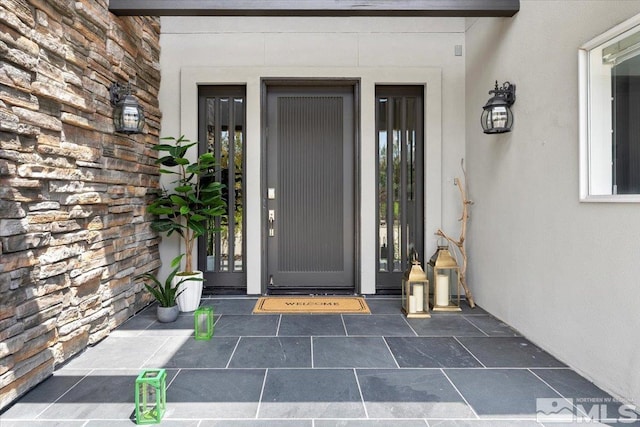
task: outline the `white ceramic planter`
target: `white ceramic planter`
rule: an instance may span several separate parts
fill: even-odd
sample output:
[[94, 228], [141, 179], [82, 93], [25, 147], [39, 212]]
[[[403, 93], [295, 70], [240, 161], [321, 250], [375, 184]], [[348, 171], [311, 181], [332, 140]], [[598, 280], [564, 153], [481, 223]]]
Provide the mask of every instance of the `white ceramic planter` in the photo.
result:
[[[194, 278], [200, 280], [187, 280], [179, 285], [179, 290], [184, 290], [177, 298], [177, 302], [180, 312], [190, 312], [194, 311], [199, 307], [203, 288], [203, 273], [200, 271], [195, 271], [193, 275], [187, 277]], [[185, 278], [180, 272], [173, 279], [174, 286], [179, 282]]]

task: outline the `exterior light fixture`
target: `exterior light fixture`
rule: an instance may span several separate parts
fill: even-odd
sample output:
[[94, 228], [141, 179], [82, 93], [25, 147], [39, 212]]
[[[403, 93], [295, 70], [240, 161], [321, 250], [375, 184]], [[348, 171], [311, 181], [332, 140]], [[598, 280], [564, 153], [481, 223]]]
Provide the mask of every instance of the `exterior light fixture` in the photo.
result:
[[113, 83], [110, 87], [110, 101], [113, 108], [113, 120], [116, 133], [135, 134], [142, 133], [145, 121], [143, 107], [140, 106], [136, 98], [131, 95], [131, 87], [130, 82], [123, 86], [118, 83]]
[[429, 282], [426, 274], [422, 268], [418, 259], [414, 255], [411, 268], [404, 273], [402, 281], [402, 310], [408, 318], [430, 318], [429, 307]]
[[488, 92], [493, 95], [484, 106], [481, 118], [481, 123], [484, 133], [489, 134], [503, 133], [510, 132], [513, 124], [513, 114], [510, 108], [514, 103], [516, 98], [515, 94], [516, 86], [508, 82], [503, 83], [502, 87], [498, 87], [498, 82], [496, 81], [494, 90]]

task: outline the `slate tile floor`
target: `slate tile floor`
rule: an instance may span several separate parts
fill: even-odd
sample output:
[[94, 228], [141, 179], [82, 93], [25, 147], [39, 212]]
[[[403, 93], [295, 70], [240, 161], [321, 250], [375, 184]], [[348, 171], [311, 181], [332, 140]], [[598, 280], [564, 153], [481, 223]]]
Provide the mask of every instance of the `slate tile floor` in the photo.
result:
[[[203, 305], [213, 306], [216, 314], [215, 336], [209, 341], [193, 340], [193, 316], [183, 313], [175, 324], [157, 324], [151, 307], [130, 319], [103, 341], [78, 356], [0, 415], [0, 427], [123, 427], [133, 425], [134, 378], [145, 367], [165, 367], [168, 373], [168, 408], [161, 425], [171, 427], [383, 427], [510, 427], [586, 425], [581, 422], [570, 424], [536, 419], [536, 398], [549, 398], [566, 406], [569, 399], [583, 404], [568, 409], [573, 415], [583, 408], [593, 416], [599, 415], [585, 399], [596, 399], [611, 418], [617, 418], [620, 407], [610, 396], [480, 308], [472, 310], [465, 306], [462, 313], [434, 313], [432, 319], [406, 319], [400, 312], [399, 298], [368, 297], [372, 315], [251, 315], [256, 299], [245, 297], [203, 299]], [[587, 425], [613, 425], [636, 426], [640, 423], [592, 422]]]

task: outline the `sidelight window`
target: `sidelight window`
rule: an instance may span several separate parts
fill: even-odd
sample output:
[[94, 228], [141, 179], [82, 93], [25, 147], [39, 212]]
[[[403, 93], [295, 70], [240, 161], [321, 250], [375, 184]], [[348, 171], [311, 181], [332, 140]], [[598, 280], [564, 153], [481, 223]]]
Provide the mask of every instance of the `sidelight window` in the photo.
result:
[[423, 170], [423, 87], [405, 86], [378, 86], [376, 90], [376, 134], [378, 171], [377, 176], [378, 200], [377, 219], [377, 265], [378, 269], [377, 289], [382, 292], [386, 291], [400, 290], [401, 276], [410, 263], [414, 252], [423, 260], [424, 185]]
[[200, 86], [199, 91], [199, 150], [213, 152], [219, 164], [216, 179], [224, 184], [223, 197], [227, 205], [227, 215], [207, 225], [208, 233], [201, 238], [199, 253], [199, 269], [205, 272], [205, 286], [209, 288], [236, 288], [245, 286], [245, 253], [244, 165], [245, 127], [245, 87], [211, 86]]

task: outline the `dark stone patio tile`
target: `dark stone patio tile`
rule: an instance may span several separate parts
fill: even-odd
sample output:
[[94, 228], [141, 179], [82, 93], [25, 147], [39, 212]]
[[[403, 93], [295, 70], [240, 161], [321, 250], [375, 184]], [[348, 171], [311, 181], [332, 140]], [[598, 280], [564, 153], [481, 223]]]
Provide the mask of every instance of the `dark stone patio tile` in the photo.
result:
[[520, 337], [489, 337], [479, 338], [463, 337], [458, 340], [477, 358], [487, 367], [565, 367], [565, 365], [552, 356], [524, 338]]
[[459, 368], [468, 367], [481, 367], [481, 364], [458, 342], [454, 338], [448, 337], [387, 337], [386, 340], [398, 364], [402, 368], [430, 368], [455, 367]]
[[262, 315], [258, 316], [248, 315], [221, 315], [215, 325], [215, 330], [214, 334], [217, 336], [276, 336], [279, 319], [280, 315]]
[[347, 335], [352, 336], [415, 336], [415, 333], [407, 323], [403, 315], [400, 314], [396, 315], [343, 315], [344, 322], [347, 330]]
[[181, 313], [175, 322], [165, 323], [157, 322], [157, 321], [150, 325], [141, 335], [146, 337], [149, 336], [167, 336], [171, 337], [182, 336], [193, 336], [194, 332], [194, 317], [193, 313]]
[[397, 366], [383, 338], [381, 337], [313, 337], [313, 357], [314, 367], [329, 367], [338, 368], [359, 367], [382, 368], [396, 368]]
[[239, 338], [235, 337], [219, 337], [215, 336], [208, 340], [196, 340], [192, 337], [182, 337], [169, 340], [160, 348], [158, 352], [147, 361], [144, 366], [155, 368], [225, 368], [227, 365]]
[[146, 314], [138, 314], [131, 318], [121, 325], [110, 334], [111, 337], [127, 337], [138, 336], [144, 333], [150, 326], [156, 322], [156, 315], [149, 312]]
[[[0, 426], [5, 427], [85, 427], [86, 421], [82, 420], [74, 421], [67, 420], [61, 421], [41, 421], [27, 420], [29, 421], [21, 420], [23, 421], [7, 420], [6, 418], [2, 418]], [[130, 427], [131, 425], [131, 421], [127, 421]]]
[[6, 419], [33, 419], [65, 393], [73, 386], [84, 378], [91, 370], [85, 370], [65, 369], [54, 372], [54, 374], [24, 396], [0, 416], [2, 420], [0, 426], [4, 427], [4, 423]]
[[505, 323], [500, 321], [492, 316], [488, 315], [476, 315], [465, 317], [466, 319], [489, 336], [521, 336], [518, 332]]
[[197, 369], [195, 370], [181, 370], [167, 390], [167, 418], [186, 419], [219, 418], [254, 418], [256, 413], [266, 370], [254, 369], [214, 369], [210, 370]]
[[616, 421], [612, 420], [599, 422], [593, 417], [585, 416], [575, 417], [574, 421], [568, 422], [562, 422], [555, 420], [546, 422], [542, 419], [541, 419], [543, 427], [582, 427], [586, 426], [591, 427], [637, 427], [640, 423], [640, 422], [631, 420], [627, 418], [623, 421]]
[[[135, 380], [140, 372], [139, 370], [99, 370], [85, 377], [74, 387], [41, 414], [39, 418], [56, 420], [65, 419], [73, 420], [78, 419], [95, 419], [128, 420], [134, 413], [134, 392]], [[176, 372], [167, 370], [167, 382], [169, 382]]]
[[587, 422], [586, 415], [593, 417], [595, 421], [600, 420], [612, 426], [622, 425], [634, 427], [640, 426], [640, 413], [637, 412], [639, 408], [624, 404], [586, 379], [570, 369], [531, 369], [534, 373], [558, 392], [565, 398], [572, 402], [575, 408], [576, 421]]
[[311, 341], [310, 337], [242, 337], [240, 340], [229, 365], [230, 368], [311, 368]]
[[[135, 426], [135, 419], [125, 421], [103, 420], [90, 420], [84, 427], [130, 427]], [[199, 420], [168, 420], [165, 414], [160, 424], [154, 424], [162, 427], [199, 427]]]
[[87, 349], [81, 356], [71, 360], [65, 367], [74, 369], [93, 368], [103, 369], [116, 368], [129, 368], [136, 369], [142, 367], [146, 361], [162, 347], [168, 338], [156, 336], [158, 337], [109, 337], [96, 345]]
[[367, 369], [358, 369], [357, 374], [369, 418], [422, 418], [429, 417], [466, 418], [475, 416], [469, 407], [440, 370], [422, 369], [383, 370]]
[[199, 427], [313, 427], [313, 420], [290, 420], [280, 419], [278, 420], [232, 420], [210, 421], [202, 421]]
[[320, 314], [314, 315], [309, 315], [300, 314], [296, 315], [282, 315], [278, 332], [278, 336], [342, 336], [346, 335], [344, 325], [340, 315], [324, 315]]
[[558, 394], [527, 370], [521, 369], [445, 369], [446, 374], [479, 416], [498, 416], [515, 418], [520, 417], [529, 417], [536, 419], [536, 398], [559, 398]]
[[203, 298], [201, 301], [201, 306], [213, 307], [215, 315], [251, 315], [257, 302], [257, 298]]
[[476, 305], [474, 308], [471, 308], [466, 300], [463, 297], [460, 302], [460, 307], [461, 311], [431, 311], [432, 316], [438, 317], [447, 316], [457, 316], [464, 315], [462, 316], [481, 315], [489, 315], [489, 313], [482, 308]]
[[532, 369], [531, 371], [556, 390], [563, 396], [567, 398], [611, 398], [611, 396], [591, 382], [570, 369], [566, 369]]
[[402, 306], [400, 298], [382, 298], [375, 298], [366, 298], [366, 302], [369, 307], [372, 314], [402, 314]]
[[411, 326], [419, 336], [430, 336], [434, 337], [441, 336], [486, 336], [485, 334], [468, 321], [462, 316], [432, 314], [432, 318], [422, 319], [412, 318], [407, 320]]
[[277, 369], [268, 371], [259, 412], [259, 418], [362, 418], [366, 416], [354, 372], [350, 369]]
[[531, 420], [434, 420], [428, 419], [429, 427], [542, 427], [542, 425], [535, 421]]
[[392, 420], [315, 420], [314, 426], [317, 427], [427, 427], [425, 420], [406, 420], [394, 419]]
[[[467, 315], [485, 315], [490, 314], [487, 312], [482, 308], [476, 305], [474, 308], [471, 308], [466, 300], [467, 299], [462, 298], [460, 303], [461, 313], [466, 316]], [[441, 313], [445, 314], [448, 312], [438, 312], [437, 314]], [[454, 313], [448, 313], [451, 314], [456, 314]]]

